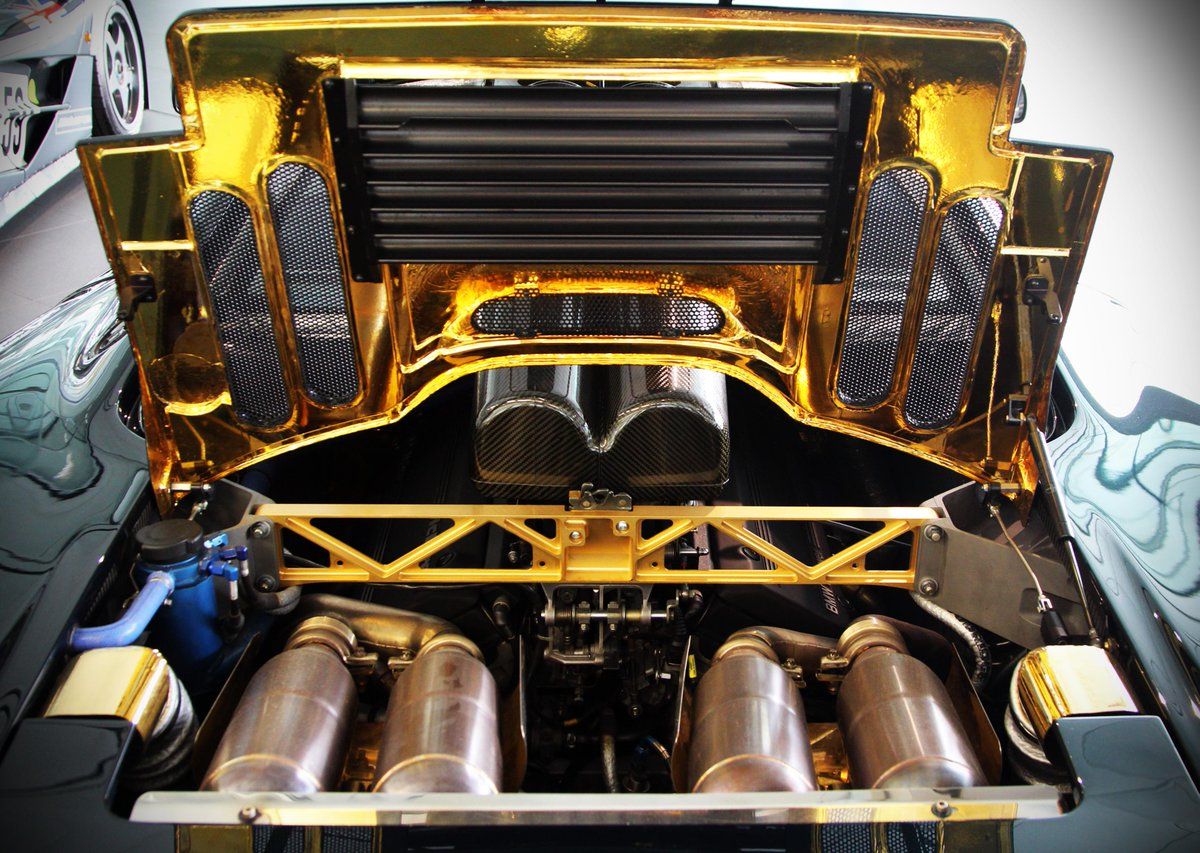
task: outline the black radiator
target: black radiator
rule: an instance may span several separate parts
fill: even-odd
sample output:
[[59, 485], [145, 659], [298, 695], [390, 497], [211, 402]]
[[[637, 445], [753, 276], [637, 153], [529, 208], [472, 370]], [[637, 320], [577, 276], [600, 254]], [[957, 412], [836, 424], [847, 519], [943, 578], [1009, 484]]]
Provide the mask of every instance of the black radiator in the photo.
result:
[[413, 86], [397, 82], [328, 80], [325, 95], [353, 272], [358, 278], [376, 278], [379, 263], [413, 262], [684, 263], [788, 263], [817, 265], [829, 278], [840, 281], [871, 96], [869, 83], [772, 88], [640, 87]]

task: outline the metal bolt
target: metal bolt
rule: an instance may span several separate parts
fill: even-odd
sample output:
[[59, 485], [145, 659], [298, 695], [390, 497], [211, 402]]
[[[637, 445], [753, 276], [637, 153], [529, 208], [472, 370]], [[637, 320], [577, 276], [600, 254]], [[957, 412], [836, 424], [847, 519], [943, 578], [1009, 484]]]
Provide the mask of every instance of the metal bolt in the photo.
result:
[[253, 806], [249, 806], [241, 809], [238, 814], [239, 820], [244, 823], [254, 823], [261, 815], [260, 810]]
[[577, 543], [581, 541], [583, 537], [581, 532], [578, 530], [572, 530], [569, 535], [569, 540], [572, 542]]
[[269, 524], [265, 522], [257, 522], [250, 527], [248, 532], [252, 538], [261, 539], [267, 538], [270, 535], [271, 529]]
[[928, 577], [921, 580], [918, 587], [920, 593], [926, 596], [933, 596], [939, 591], [939, 583], [933, 578], [928, 578]]
[[398, 656], [401, 661], [412, 661], [415, 657], [414, 650], [405, 648], [398, 651]]
[[933, 525], [927, 525], [924, 530], [924, 534], [926, 538], [933, 542], [940, 542], [944, 537], [944, 531], [939, 526]]
[[947, 801], [938, 801], [932, 805], [931, 811], [934, 815], [940, 818], [945, 818], [950, 816], [954, 810], [952, 806]]
[[621, 520], [616, 523], [615, 527], [617, 532], [622, 533], [626, 533], [629, 529], [629, 525], [627, 521]]
[[269, 575], [261, 575], [256, 580], [254, 584], [255, 588], [261, 592], [270, 592], [274, 590], [276, 586], [276, 582], [275, 578]]

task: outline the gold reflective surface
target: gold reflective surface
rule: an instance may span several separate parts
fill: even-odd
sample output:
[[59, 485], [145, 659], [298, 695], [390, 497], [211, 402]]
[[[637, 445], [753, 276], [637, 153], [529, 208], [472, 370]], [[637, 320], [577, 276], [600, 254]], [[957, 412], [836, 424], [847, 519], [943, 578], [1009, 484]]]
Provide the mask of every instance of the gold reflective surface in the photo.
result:
[[[1029, 395], [1029, 410], [1042, 418], [1062, 331], [1039, 306], [1024, 305], [1021, 284], [1031, 274], [1045, 275], [1067, 313], [1111, 158], [1104, 152], [1015, 143], [1008, 139], [1024, 53], [1023, 41], [1009, 26], [992, 22], [727, 8], [527, 7], [480, 4], [468, 7], [256, 11], [202, 14], [178, 21], [168, 38], [186, 132], [179, 139], [109, 141], [81, 148], [84, 173], [125, 303], [132, 299], [131, 275], [152, 275], [158, 299], [140, 305], [128, 325], [141, 368], [153, 485], [166, 505], [169, 483], [207, 481], [295, 445], [393, 421], [448, 382], [475, 371], [513, 364], [666, 363], [718, 370], [757, 388], [799, 421], [903, 449], [981, 481], [1017, 482], [1027, 491], [1035, 480], [1020, 424], [1007, 421], [1009, 396]], [[828, 271], [819, 283], [812, 267], [783, 265], [709, 266], [397, 264], [383, 267], [378, 282], [346, 280], [364, 392], [348, 407], [322, 408], [302, 396], [295, 343], [285, 321], [276, 327], [296, 410], [290, 422], [260, 430], [237, 420], [231, 409], [211, 309], [184, 212], [189, 198], [206, 188], [226, 188], [247, 201], [254, 215], [269, 297], [282, 318], [287, 303], [265, 197], [264, 174], [282, 158], [302, 158], [333, 180], [333, 145], [326, 123], [321, 84], [328, 77], [373, 78], [537, 78], [775, 82], [870, 81], [875, 89], [859, 188], [880, 171], [902, 163], [922, 169], [933, 181], [935, 206], [925, 229], [894, 393], [878, 407], [853, 409], [836, 400], [833, 386], [866, 192], [859, 192], [846, 269]], [[916, 430], [902, 421], [903, 387], [941, 215], [952, 201], [973, 193], [997, 197], [1007, 214], [960, 414], [945, 430]], [[469, 319], [478, 303], [531, 285], [549, 291], [655, 292], [665, 284], [720, 305], [728, 321], [720, 334], [703, 338], [507, 338], [475, 334]]]
[[1091, 646], [1064, 646], [1035, 648], [1019, 664], [1016, 677], [1017, 692], [1024, 714], [1039, 737], [1044, 737], [1053, 722], [1064, 716], [1093, 714], [1138, 713], [1138, 708], [1120, 675], [1104, 649]]
[[149, 736], [168, 698], [169, 670], [166, 661], [156, 650], [140, 646], [88, 650], [71, 660], [45, 712], [44, 717], [117, 717], [133, 722], [144, 742]]

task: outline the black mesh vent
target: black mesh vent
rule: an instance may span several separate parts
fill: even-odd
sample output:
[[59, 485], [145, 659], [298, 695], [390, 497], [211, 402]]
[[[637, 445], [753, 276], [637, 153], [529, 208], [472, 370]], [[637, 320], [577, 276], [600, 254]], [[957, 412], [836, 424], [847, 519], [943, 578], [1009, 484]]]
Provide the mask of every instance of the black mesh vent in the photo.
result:
[[359, 394], [358, 371], [328, 191], [325, 182], [316, 170], [300, 163], [285, 162], [272, 171], [267, 180], [267, 192], [274, 225], [306, 395], [316, 403], [332, 406], [344, 405], [353, 401]]
[[930, 190], [929, 180], [916, 169], [898, 168], [881, 173], [872, 183], [867, 202], [838, 372], [837, 391], [839, 399], [850, 405], [869, 406], [883, 402], [890, 392], [903, 328], [909, 292]]
[[206, 190], [194, 197], [189, 206], [189, 212], [214, 313], [233, 409], [238, 418], [257, 426], [274, 426], [288, 421], [292, 409], [272, 322], [272, 313], [266, 292], [251, 212], [242, 200], [227, 192]]
[[938, 428], [950, 424], [957, 415], [963, 393], [1004, 216], [1002, 205], [993, 198], [979, 197], [958, 201], [947, 212], [941, 228], [928, 293], [922, 315], [913, 366], [904, 405], [905, 420], [917, 428]]
[[724, 324], [723, 312], [710, 302], [699, 298], [653, 294], [533, 294], [502, 297], [485, 302], [474, 311], [472, 323], [480, 333], [523, 337], [548, 336], [655, 336], [670, 337], [711, 335], [720, 331]]

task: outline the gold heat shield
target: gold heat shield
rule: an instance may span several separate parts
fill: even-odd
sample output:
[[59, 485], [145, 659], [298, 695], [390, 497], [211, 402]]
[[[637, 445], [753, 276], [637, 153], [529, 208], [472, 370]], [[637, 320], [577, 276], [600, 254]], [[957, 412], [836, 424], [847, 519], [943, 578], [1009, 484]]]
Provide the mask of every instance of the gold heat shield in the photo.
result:
[[[395, 421], [441, 387], [474, 371], [514, 364], [659, 363], [719, 370], [761, 391], [798, 421], [899, 448], [979, 480], [1032, 486], [1036, 476], [1009, 399], [1042, 416], [1063, 328], [1041, 304], [1026, 304], [1024, 281], [1036, 274], [1068, 313], [1111, 157], [1107, 152], [1011, 142], [1009, 136], [1025, 51], [1020, 35], [1005, 23], [721, 8], [539, 7], [468, 6], [208, 13], [179, 20], [167, 36], [185, 131], [180, 138], [108, 140], [81, 147], [84, 172], [125, 307], [142, 300], [127, 323], [140, 366], [153, 486], [166, 504], [172, 483], [208, 481], [293, 446]], [[866, 408], [844, 405], [835, 394], [838, 360], [867, 192], [858, 192], [845, 269], [784, 265], [570, 265], [384, 264], [376, 280], [352, 280], [343, 227], [337, 236], [360, 375], [359, 396], [344, 406], [324, 406], [304, 397], [265, 188], [266, 172], [289, 158], [309, 164], [336, 188], [334, 145], [327, 124], [322, 82], [339, 78], [380, 79], [486, 78], [873, 84], [874, 92], [857, 187], [891, 166], [915, 167], [933, 187], [895, 376], [886, 400]], [[238, 420], [232, 409], [210, 302], [186, 211], [191, 198], [215, 188], [240, 196], [251, 212], [293, 410], [288, 422], [268, 430]], [[905, 424], [903, 394], [941, 218], [953, 201], [972, 195], [994, 197], [1004, 209], [1004, 223], [957, 416], [945, 428], [922, 430]], [[716, 303], [726, 324], [716, 335], [687, 338], [520, 338], [478, 334], [470, 320], [477, 305], [533, 284], [542, 292], [658, 293], [663, 286]]]

